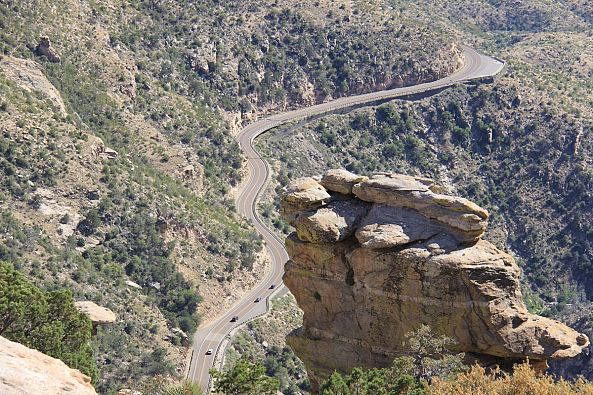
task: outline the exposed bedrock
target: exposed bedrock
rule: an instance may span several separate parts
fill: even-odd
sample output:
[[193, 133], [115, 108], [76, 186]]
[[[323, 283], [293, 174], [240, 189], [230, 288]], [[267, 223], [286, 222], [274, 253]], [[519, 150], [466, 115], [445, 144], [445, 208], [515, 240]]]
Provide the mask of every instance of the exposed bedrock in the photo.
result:
[[436, 333], [446, 335], [458, 342], [453, 351], [465, 352], [469, 359], [486, 364], [511, 362], [527, 358], [541, 367], [550, 359], [569, 358], [578, 355], [589, 342], [588, 338], [559, 322], [529, 313], [523, 303], [520, 288], [520, 269], [512, 257], [481, 238], [487, 226], [488, 212], [467, 199], [435, 193], [440, 189], [427, 179], [396, 174], [377, 174], [367, 179], [341, 170], [331, 170], [318, 181], [314, 178], [299, 179], [289, 186], [281, 198], [283, 215], [297, 230], [285, 240], [290, 259], [286, 265], [284, 280], [304, 312], [303, 326], [289, 336], [288, 342], [306, 365], [313, 383], [325, 377], [335, 369], [346, 373], [355, 366], [380, 367], [389, 365], [394, 358], [405, 350], [405, 335], [425, 323]]

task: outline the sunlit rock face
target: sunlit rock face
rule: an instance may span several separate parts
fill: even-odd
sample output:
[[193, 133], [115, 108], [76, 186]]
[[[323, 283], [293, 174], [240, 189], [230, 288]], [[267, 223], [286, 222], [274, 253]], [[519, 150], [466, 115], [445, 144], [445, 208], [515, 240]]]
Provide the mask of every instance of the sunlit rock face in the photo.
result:
[[380, 367], [389, 365], [393, 358], [405, 351], [405, 335], [423, 324], [429, 325], [435, 333], [449, 336], [457, 342], [455, 351], [465, 352], [469, 361], [478, 361], [485, 364], [513, 362], [527, 357], [541, 368], [548, 359], [570, 358], [579, 354], [589, 343], [588, 338], [559, 322], [529, 313], [523, 303], [520, 288], [520, 269], [512, 257], [481, 238], [488, 224], [488, 212], [467, 199], [436, 193], [441, 189], [427, 179], [396, 174], [377, 174], [367, 178], [340, 170], [331, 170], [320, 178], [301, 179], [290, 185], [281, 198], [283, 215], [297, 230], [285, 240], [290, 259], [286, 265], [284, 280], [304, 312], [303, 326], [289, 336], [288, 342], [305, 364], [314, 386], [334, 370], [347, 372], [355, 366]]
[[37, 394], [52, 395], [74, 394], [79, 395], [97, 395], [91, 384], [91, 379], [77, 370], [69, 368], [64, 362], [46, 355], [38, 351], [4, 338], [0, 336], [0, 394], [23, 395]]

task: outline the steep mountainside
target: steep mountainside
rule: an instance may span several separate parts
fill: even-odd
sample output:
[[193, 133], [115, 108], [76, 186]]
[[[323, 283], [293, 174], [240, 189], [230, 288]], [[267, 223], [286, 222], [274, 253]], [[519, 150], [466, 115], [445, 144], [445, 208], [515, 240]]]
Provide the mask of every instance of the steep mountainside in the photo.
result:
[[255, 114], [308, 104], [344, 95], [437, 78], [459, 67], [459, 50], [455, 43], [440, 31], [372, 4], [344, 2], [259, 2], [95, 0], [75, 1], [8, 0], [0, 3], [0, 160], [1, 210], [0, 259], [9, 261], [45, 290], [69, 288], [77, 300], [91, 300], [114, 311], [119, 321], [100, 329], [94, 340], [101, 376], [95, 387], [102, 393], [136, 384], [150, 376], [183, 371], [186, 339], [203, 318], [208, 320], [234, 301], [258, 279], [264, 269], [265, 257], [260, 257], [261, 243], [250, 225], [235, 215], [233, 197], [243, 175], [243, 161], [233, 137], [243, 119]]
[[[396, 101], [373, 108], [358, 110], [348, 115], [333, 115], [305, 124], [294, 125], [263, 138], [260, 148], [269, 155], [277, 171], [278, 187], [299, 176], [318, 173], [333, 167], [343, 167], [361, 174], [377, 171], [393, 171], [433, 177], [488, 209], [492, 216], [487, 238], [514, 254], [524, 272], [524, 294], [528, 307], [537, 312], [558, 317], [591, 335], [590, 315], [593, 286], [590, 275], [593, 268], [592, 188], [593, 176], [593, 112], [592, 59], [591, 21], [587, 19], [588, 5], [575, 2], [520, 2], [521, 13], [506, 2], [467, 1], [459, 2], [417, 2], [395, 1], [403, 15], [414, 15], [421, 21], [431, 20], [442, 29], [508, 62], [507, 72], [492, 85], [460, 86], [418, 101]], [[586, 354], [562, 368], [565, 373], [584, 373], [591, 378], [590, 357]], [[287, 225], [273, 213], [279, 208], [277, 199], [274, 208], [270, 201], [261, 208], [280, 229], [288, 230]]]

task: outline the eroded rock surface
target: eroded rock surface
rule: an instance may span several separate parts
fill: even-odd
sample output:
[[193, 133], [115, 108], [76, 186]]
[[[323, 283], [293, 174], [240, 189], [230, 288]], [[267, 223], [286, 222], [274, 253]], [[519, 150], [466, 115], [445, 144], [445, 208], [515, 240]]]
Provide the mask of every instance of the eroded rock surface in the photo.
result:
[[289, 185], [282, 197], [281, 215], [292, 225], [296, 219], [296, 215], [304, 211], [315, 209], [322, 206], [328, 202], [331, 197], [325, 188], [316, 180], [310, 177], [297, 179]]
[[368, 209], [365, 205], [356, 204], [351, 201], [336, 201], [316, 210], [301, 213], [294, 222], [297, 233], [300, 239], [314, 243], [327, 243], [340, 241], [349, 237], [354, 233], [355, 227], [358, 223], [366, 214]]
[[91, 379], [77, 370], [70, 368], [60, 360], [46, 355], [38, 351], [0, 337], [0, 394], [23, 395], [37, 394], [54, 395], [70, 394], [83, 395], [95, 395], [97, 391], [90, 385]]
[[320, 182], [322, 186], [326, 188], [327, 190], [344, 194], [352, 194], [352, 188], [355, 184], [359, 183], [368, 179], [368, 177], [359, 176], [348, 171], [343, 169], [332, 169], [327, 172], [323, 177]]
[[[284, 280], [304, 312], [304, 325], [286, 340], [305, 363], [314, 384], [335, 370], [346, 372], [356, 366], [377, 367], [386, 366], [405, 350], [405, 335], [425, 323], [435, 332], [451, 337], [457, 341], [456, 351], [465, 352], [469, 361], [478, 361], [484, 364], [514, 362], [527, 357], [539, 366], [546, 366], [547, 359], [568, 358], [578, 355], [589, 343], [588, 338], [559, 322], [529, 313], [524, 305], [520, 289], [520, 270], [513, 258], [481, 238], [489, 220], [487, 211], [467, 199], [436, 193], [430, 180], [396, 174], [378, 174], [366, 179], [350, 174], [347, 179], [359, 179], [358, 183], [342, 187], [323, 181], [344, 173], [331, 171], [321, 178], [321, 184], [312, 178], [302, 179], [289, 186], [281, 200], [283, 213], [289, 212], [297, 231], [285, 240], [290, 258], [286, 265]], [[332, 185], [327, 191], [322, 185]]]

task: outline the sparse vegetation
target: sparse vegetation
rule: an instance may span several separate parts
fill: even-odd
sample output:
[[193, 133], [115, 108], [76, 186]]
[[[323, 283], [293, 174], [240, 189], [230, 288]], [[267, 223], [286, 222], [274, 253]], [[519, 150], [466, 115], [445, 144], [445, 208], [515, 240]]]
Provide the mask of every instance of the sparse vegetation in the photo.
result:
[[[459, 66], [449, 44], [458, 40], [476, 43], [510, 61], [510, 72], [495, 87], [459, 88], [412, 105], [398, 102], [340, 117], [329, 117], [300, 130], [312, 144], [302, 151], [300, 143], [289, 146], [270, 139], [269, 153], [278, 152], [277, 188], [312, 168], [346, 167], [361, 174], [374, 170], [398, 170], [450, 179], [462, 193], [484, 205], [495, 215], [492, 236], [509, 245], [523, 260], [534, 307], [548, 314], [565, 314], [575, 302], [591, 299], [591, 7], [580, 0], [562, 2], [525, 1], [518, 7], [484, 2], [389, 0], [384, 2], [127, 1], [116, 5], [104, 1], [73, 2], [5, 1], [0, 4], [0, 52], [7, 57], [34, 60], [57, 90], [67, 110], [64, 115], [43, 91], [26, 89], [0, 71], [0, 259], [9, 262], [44, 292], [70, 289], [75, 298], [95, 300], [113, 309], [123, 321], [101, 330], [93, 341], [102, 375], [96, 385], [103, 394], [125, 385], [133, 387], [151, 374], [173, 372], [183, 359], [179, 339], [170, 330], [179, 327], [190, 334], [198, 323], [201, 294], [207, 298], [209, 287], [234, 286], [238, 277], [252, 277], [262, 244], [250, 226], [235, 215], [232, 191], [239, 184], [244, 164], [232, 134], [244, 119], [331, 98], [432, 79]], [[270, 352], [267, 373], [277, 376], [285, 392], [296, 384], [284, 372], [295, 361], [280, 344]], [[41, 34], [48, 34], [61, 58], [60, 64], [32, 52]], [[262, 203], [263, 215], [279, 232], [288, 233], [291, 227], [278, 217], [273, 200]], [[303, 157], [326, 158], [319, 167]], [[126, 286], [126, 280], [137, 282], [142, 289]]]

